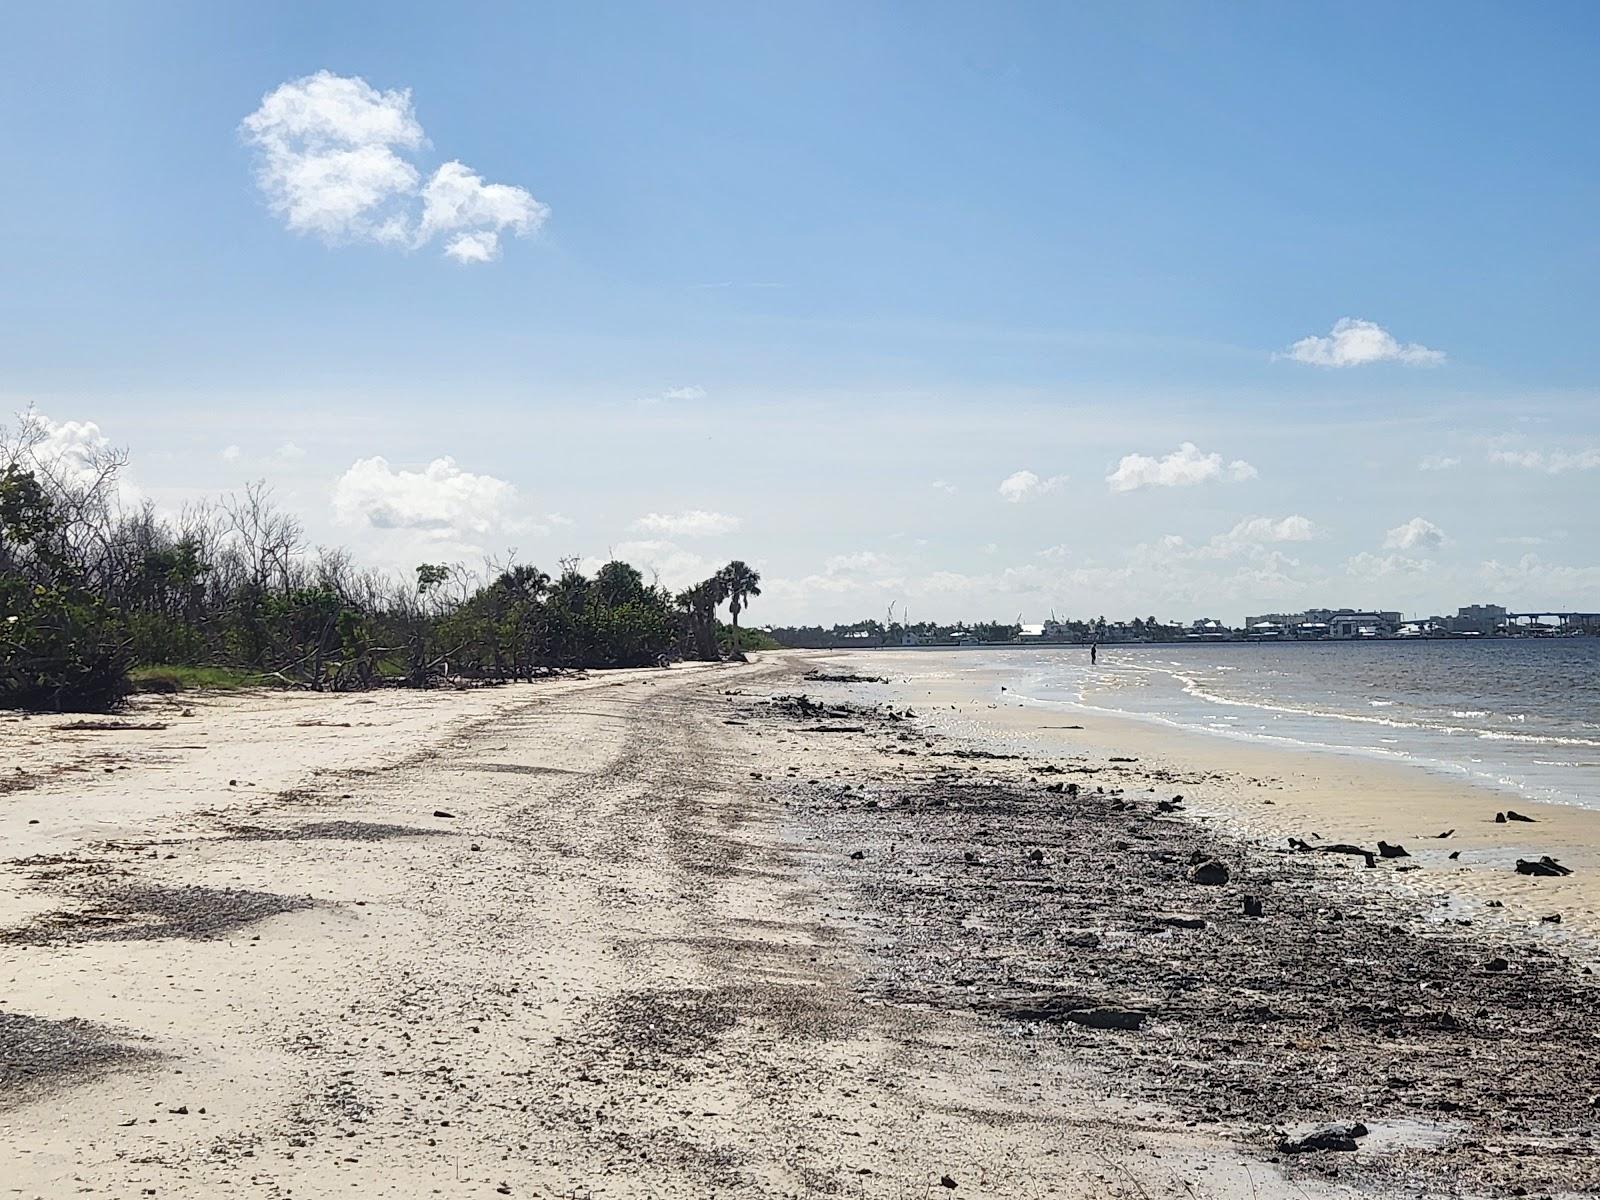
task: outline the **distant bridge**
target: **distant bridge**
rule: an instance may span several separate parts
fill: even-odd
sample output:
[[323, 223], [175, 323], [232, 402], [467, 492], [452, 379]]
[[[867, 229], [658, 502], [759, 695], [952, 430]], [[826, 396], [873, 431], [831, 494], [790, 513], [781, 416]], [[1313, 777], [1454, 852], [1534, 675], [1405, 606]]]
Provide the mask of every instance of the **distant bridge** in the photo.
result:
[[1511, 612], [1506, 614], [1507, 620], [1537, 620], [1547, 617], [1557, 618], [1565, 625], [1600, 623], [1600, 612], [1552, 612]]

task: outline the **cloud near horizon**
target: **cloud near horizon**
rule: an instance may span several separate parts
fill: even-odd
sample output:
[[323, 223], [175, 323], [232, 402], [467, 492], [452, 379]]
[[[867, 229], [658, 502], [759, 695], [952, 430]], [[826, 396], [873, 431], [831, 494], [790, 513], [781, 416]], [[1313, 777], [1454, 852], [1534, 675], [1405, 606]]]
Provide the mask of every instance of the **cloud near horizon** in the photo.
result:
[[241, 136], [257, 151], [256, 178], [272, 209], [294, 233], [315, 235], [330, 245], [363, 242], [418, 249], [439, 239], [445, 255], [460, 263], [482, 263], [498, 258], [502, 232], [524, 237], [538, 230], [549, 217], [549, 209], [520, 186], [488, 183], [458, 160], [444, 162], [423, 184], [421, 171], [405, 156], [430, 144], [413, 112], [410, 89], [379, 91], [359, 77], [343, 77], [326, 70], [281, 84], [240, 125]]
[[1225, 464], [1219, 453], [1202, 454], [1193, 442], [1184, 442], [1174, 451], [1160, 458], [1135, 453], [1124, 456], [1114, 470], [1105, 477], [1112, 492], [1126, 492], [1149, 486], [1172, 487], [1190, 486], [1224, 479], [1235, 482], [1243, 482], [1257, 477], [1259, 471], [1247, 462], [1237, 459]]
[[382, 455], [357, 460], [336, 480], [331, 498], [334, 518], [342, 526], [387, 531], [405, 531], [437, 541], [470, 544], [491, 534], [536, 531], [537, 527], [519, 515], [520, 500], [517, 488], [506, 480], [462, 470], [451, 456], [436, 458], [421, 471], [396, 470]]
[[1561, 474], [1569, 471], [1600, 469], [1600, 447], [1593, 447], [1571, 452], [1566, 451], [1510, 450], [1496, 450], [1489, 453], [1489, 460], [1494, 463], [1552, 474]]
[[1363, 319], [1346, 317], [1336, 321], [1328, 336], [1308, 336], [1293, 343], [1280, 357], [1315, 366], [1334, 368], [1344, 368], [1389, 361], [1415, 366], [1430, 366], [1442, 364], [1447, 357], [1444, 352], [1413, 343], [1403, 344], [1377, 323]]
[[[46, 471], [65, 482], [82, 488], [101, 484], [111, 464], [119, 464], [111, 473], [110, 486], [104, 491], [107, 498], [127, 511], [144, 502], [144, 494], [120, 465], [121, 454], [96, 422], [84, 420], [55, 421], [43, 413], [30, 410], [20, 416], [16, 445], [29, 447], [23, 465]], [[8, 432], [0, 425], [0, 436]], [[6, 448], [5, 442], [0, 442], [0, 451]]]
[[670, 537], [707, 537], [720, 536], [738, 531], [743, 525], [742, 518], [719, 512], [700, 510], [688, 510], [678, 513], [649, 513], [635, 520], [631, 527], [638, 531], [666, 535]]

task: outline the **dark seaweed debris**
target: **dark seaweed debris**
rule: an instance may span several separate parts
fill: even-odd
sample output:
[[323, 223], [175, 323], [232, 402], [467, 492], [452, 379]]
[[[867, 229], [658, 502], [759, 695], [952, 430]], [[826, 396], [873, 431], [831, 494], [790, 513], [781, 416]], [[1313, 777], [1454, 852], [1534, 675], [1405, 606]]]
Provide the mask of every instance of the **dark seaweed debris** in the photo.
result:
[[149, 1056], [151, 1052], [119, 1041], [112, 1033], [80, 1019], [52, 1020], [0, 1010], [0, 1108], [32, 1098], [48, 1085], [77, 1083]]
[[0, 933], [0, 941], [20, 944], [44, 945], [79, 942], [223, 937], [271, 916], [312, 907], [311, 898], [255, 891], [189, 886], [174, 887], [97, 882], [78, 893], [89, 902], [87, 907], [45, 913], [26, 926]]
[[[1457, 1133], [1446, 1155], [1411, 1146], [1343, 1165], [1346, 1176], [1433, 1181], [1468, 1190], [1600, 1188], [1592, 1092], [1593, 1064], [1600, 1022], [1595, 988], [1570, 963], [1536, 943], [1499, 947], [1508, 969], [1485, 972], [1483, 942], [1424, 923], [1346, 856], [1274, 851], [1215, 835], [1155, 797], [1113, 787], [1052, 791], [1025, 782], [980, 777], [976, 767], [930, 778], [794, 787], [794, 801], [838, 856], [829, 862], [830, 885], [857, 888], [859, 919], [877, 928], [873, 993], [886, 1002], [967, 1010], [1074, 1043], [1074, 1055], [1102, 1062], [1115, 1086], [1206, 1123], [1231, 1123], [1268, 1154], [1282, 1122], [1356, 1118], [1445, 1124]], [[1227, 864], [1228, 882], [1202, 887], [1188, 877], [1195, 864]]]
[[371, 842], [408, 837], [436, 836], [444, 831], [403, 825], [341, 820], [308, 823], [284, 829], [273, 829], [255, 826], [229, 826], [228, 835], [233, 840], [268, 841], [341, 840], [363, 842]]

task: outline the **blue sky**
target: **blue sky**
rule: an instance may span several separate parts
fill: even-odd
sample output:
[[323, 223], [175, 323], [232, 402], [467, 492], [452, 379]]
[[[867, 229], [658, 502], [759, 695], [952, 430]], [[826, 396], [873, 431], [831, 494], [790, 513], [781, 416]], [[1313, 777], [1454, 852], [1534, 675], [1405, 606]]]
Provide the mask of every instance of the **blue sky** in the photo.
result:
[[[678, 586], [735, 554], [760, 564], [770, 583], [752, 618], [830, 620], [880, 613], [890, 599], [932, 618], [1155, 613], [1171, 618], [1322, 604], [1380, 604], [1418, 613], [1474, 601], [1600, 607], [1592, 512], [1600, 495], [1600, 232], [1599, 15], [1590, 5], [961, 5], [12, 5], [0, 54], [0, 240], [0, 402], [55, 421], [63, 443], [100, 436], [131, 450], [130, 493], [166, 509], [264, 477], [318, 539], [388, 567], [516, 549], [537, 562], [618, 552]], [[304, 172], [327, 149], [376, 151], [401, 184], [352, 218]], [[309, 142], [297, 114], [344, 100]], [[390, 141], [339, 120], [392, 120]]]

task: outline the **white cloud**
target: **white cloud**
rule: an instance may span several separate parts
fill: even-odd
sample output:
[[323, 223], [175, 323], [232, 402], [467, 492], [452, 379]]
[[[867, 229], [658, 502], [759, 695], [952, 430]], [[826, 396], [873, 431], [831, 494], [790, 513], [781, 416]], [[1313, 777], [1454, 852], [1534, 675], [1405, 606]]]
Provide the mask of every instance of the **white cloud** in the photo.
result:
[[641, 398], [640, 403], [650, 405], [677, 402], [693, 402], [705, 399], [707, 395], [706, 389], [697, 385], [689, 385], [669, 388], [660, 393]]
[[445, 255], [463, 264], [474, 263], [487, 263], [495, 260], [499, 253], [499, 240], [496, 232], [459, 233], [447, 243], [443, 251]]
[[1348, 574], [1367, 579], [1377, 579], [1399, 576], [1424, 574], [1433, 569], [1433, 563], [1428, 560], [1409, 557], [1397, 554], [1383, 556], [1362, 552], [1348, 559], [1345, 565]]
[[506, 184], [485, 184], [481, 177], [456, 160], [441, 165], [422, 190], [423, 211], [416, 239], [420, 245], [439, 235], [448, 237], [445, 253], [460, 262], [488, 262], [499, 256], [499, 234], [505, 230], [522, 237], [540, 228], [548, 218], [549, 209], [524, 189]]
[[239, 461], [242, 457], [243, 452], [239, 446], [235, 444], [231, 444], [223, 449], [220, 453], [222, 460], [226, 462], [233, 463]]
[[1418, 469], [1424, 471], [1440, 471], [1453, 469], [1459, 467], [1462, 461], [1459, 457], [1455, 457], [1435, 454], [1424, 457], [1418, 464]]
[[280, 85], [241, 124], [242, 135], [258, 150], [257, 179], [271, 206], [294, 232], [314, 234], [331, 243], [362, 239], [396, 241], [405, 221], [399, 202], [416, 188], [420, 173], [395, 150], [421, 148], [426, 139], [413, 114], [409, 90], [379, 92], [361, 79], [341, 77], [325, 71]]
[[942, 479], [933, 482], [931, 486], [933, 489], [951, 495], [956, 494], [958, 490], [957, 486]]
[[286, 462], [296, 461], [305, 457], [306, 451], [291, 440], [281, 445], [275, 452], [275, 456], [280, 460]]
[[1216, 453], [1204, 454], [1192, 443], [1186, 441], [1176, 450], [1158, 459], [1137, 453], [1125, 455], [1106, 479], [1113, 492], [1125, 492], [1148, 486], [1176, 487], [1191, 486], [1211, 481], [1226, 479], [1238, 482], [1255, 478], [1258, 472], [1252, 465], [1242, 460], [1235, 460], [1224, 465], [1221, 455]]
[[292, 232], [317, 236], [329, 244], [363, 241], [417, 248], [442, 237], [445, 254], [460, 262], [486, 262], [498, 257], [501, 232], [524, 236], [537, 230], [549, 216], [549, 209], [520, 187], [487, 183], [457, 160], [442, 164], [419, 190], [422, 173], [403, 153], [420, 150], [429, 144], [413, 112], [409, 89], [378, 91], [361, 78], [339, 76], [325, 70], [278, 86], [240, 125], [241, 134], [257, 153], [256, 178], [271, 207]]
[[1579, 608], [1592, 607], [1592, 598], [1600, 589], [1600, 565], [1576, 566], [1546, 562], [1534, 554], [1523, 555], [1514, 565], [1492, 560], [1482, 563], [1478, 574], [1484, 588], [1496, 595], [1509, 598], [1504, 602], [1513, 607], [1540, 605]]
[[92, 477], [98, 473], [97, 466], [112, 450], [111, 444], [96, 422], [70, 420], [58, 423], [41, 414], [33, 414], [31, 419], [35, 427], [43, 436], [32, 449], [32, 456], [37, 461], [74, 477]]
[[644, 532], [655, 533], [675, 537], [706, 537], [723, 535], [737, 531], [742, 525], [742, 520], [738, 517], [722, 513], [702, 510], [687, 510], [679, 513], [649, 513], [633, 522], [632, 528]]
[[1030, 470], [1019, 470], [1000, 482], [997, 489], [1002, 498], [1010, 503], [1020, 503], [1026, 500], [1058, 490], [1068, 480], [1065, 475], [1042, 478]]
[[1553, 474], [1559, 474], [1574, 470], [1588, 470], [1600, 468], [1600, 448], [1586, 448], [1573, 452], [1564, 451], [1510, 450], [1494, 450], [1489, 453], [1490, 462]]
[[1246, 558], [1259, 559], [1276, 558], [1286, 565], [1299, 565], [1293, 560], [1285, 558], [1277, 551], [1266, 548], [1275, 544], [1309, 542], [1319, 536], [1319, 530], [1310, 519], [1297, 513], [1280, 518], [1251, 516], [1238, 522], [1228, 531], [1214, 535], [1204, 545], [1192, 546], [1180, 535], [1165, 535], [1156, 542], [1135, 548], [1136, 557], [1148, 563]]
[[99, 487], [108, 470], [114, 467], [112, 486], [104, 491], [107, 499], [128, 509], [144, 501], [144, 493], [127, 478], [121, 467], [120, 455], [96, 422], [72, 420], [57, 422], [43, 414], [30, 411], [22, 416], [22, 442], [30, 446], [31, 468], [48, 472], [64, 483], [83, 488]]
[[1408, 551], [1437, 549], [1448, 541], [1442, 530], [1432, 522], [1417, 516], [1387, 531], [1383, 544], [1383, 549]]
[[1226, 534], [1219, 537], [1235, 543], [1303, 542], [1312, 540], [1317, 533], [1314, 523], [1303, 515], [1294, 514], [1275, 520], [1268, 517], [1252, 517], [1239, 522]]
[[1389, 361], [1422, 366], [1438, 365], [1446, 359], [1445, 353], [1415, 343], [1403, 344], [1375, 322], [1349, 317], [1336, 321], [1328, 337], [1308, 336], [1293, 343], [1281, 357], [1316, 366], [1339, 368]]
[[545, 514], [544, 521], [550, 525], [561, 527], [570, 526], [574, 524], [574, 519], [565, 514], [557, 512]]
[[530, 529], [530, 524], [518, 516], [518, 497], [515, 485], [492, 476], [462, 471], [452, 458], [440, 457], [420, 471], [395, 470], [381, 455], [358, 460], [335, 482], [332, 500], [335, 519], [344, 526], [411, 531], [439, 541], [469, 542], [494, 532], [516, 532]]

